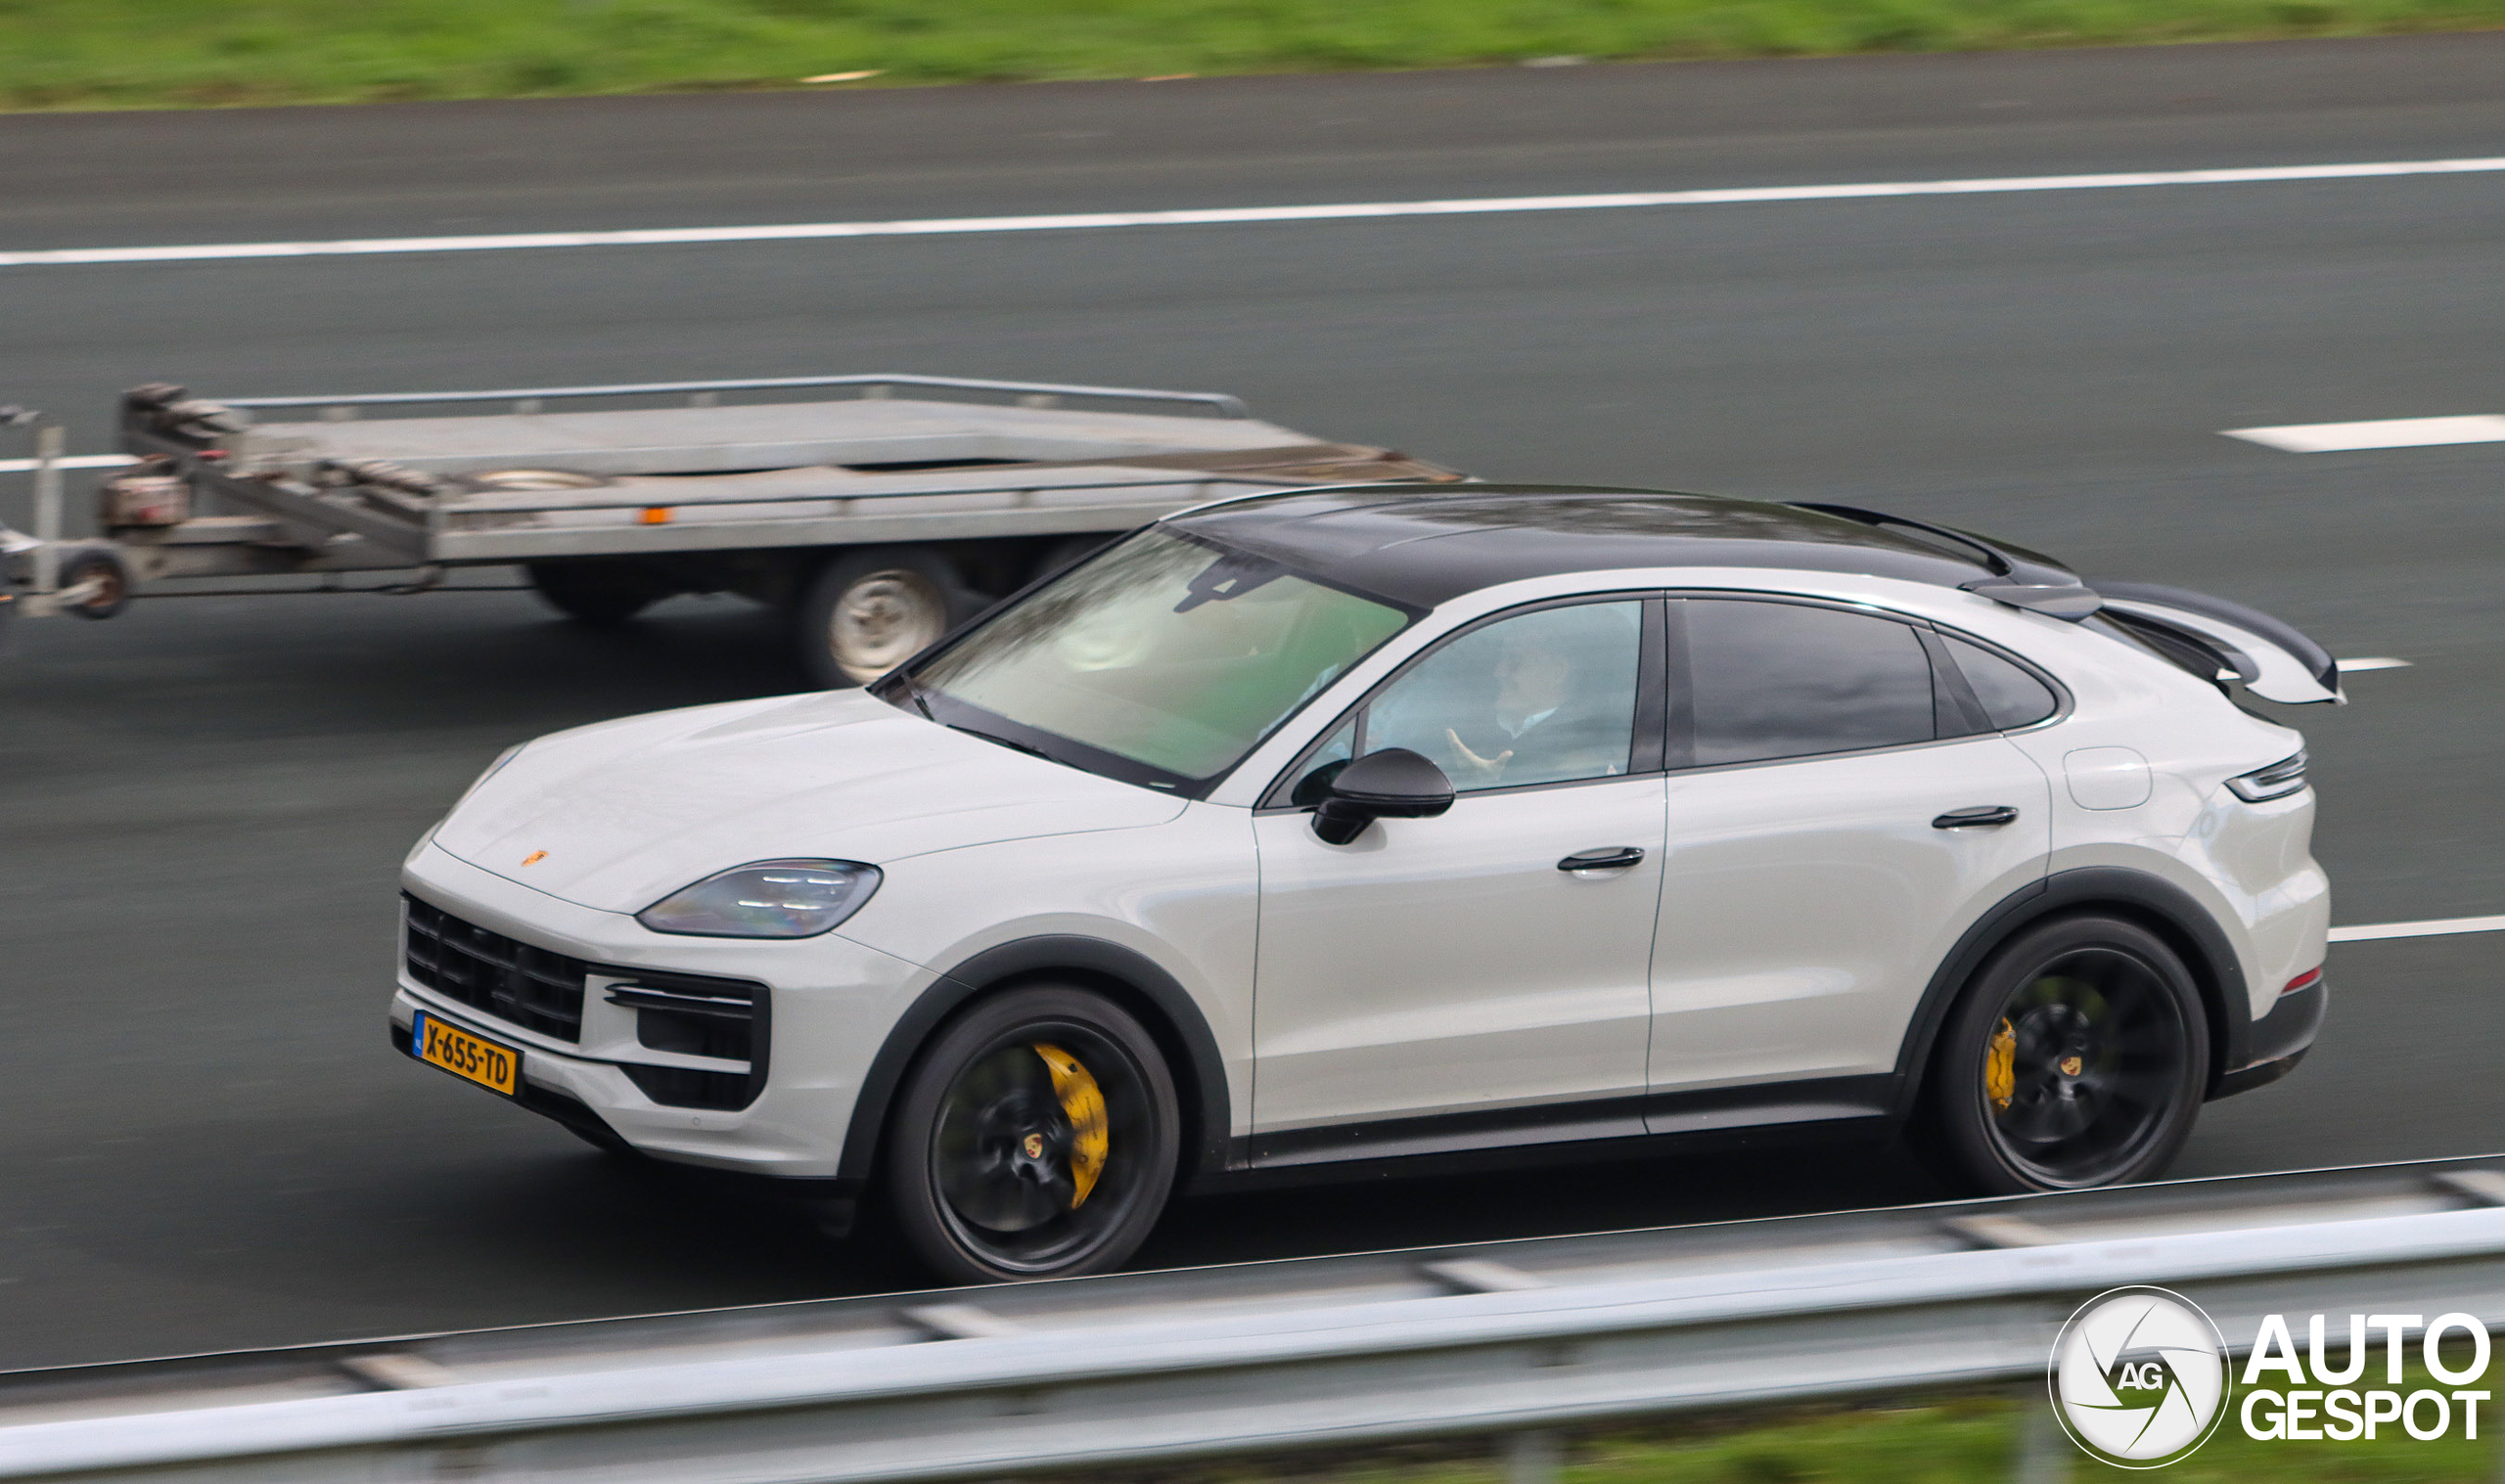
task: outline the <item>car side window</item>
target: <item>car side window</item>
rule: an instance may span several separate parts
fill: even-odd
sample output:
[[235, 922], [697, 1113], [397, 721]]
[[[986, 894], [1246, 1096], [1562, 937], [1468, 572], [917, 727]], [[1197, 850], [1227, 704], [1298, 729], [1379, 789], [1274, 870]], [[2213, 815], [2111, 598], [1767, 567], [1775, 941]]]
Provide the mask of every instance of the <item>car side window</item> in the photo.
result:
[[2053, 714], [2060, 704], [2057, 697], [2043, 681], [2008, 659], [1950, 634], [1939, 635], [1993, 728], [2004, 731], [2031, 725]]
[[1445, 642], [1374, 697], [1361, 715], [1358, 746], [1368, 753], [1390, 747], [1410, 748], [1438, 764], [1460, 792], [1625, 775], [1633, 756], [1643, 628], [1641, 601], [1617, 601], [1545, 608], [1481, 625]]
[[1937, 736], [1930, 657], [1912, 627], [1886, 618], [1773, 601], [1689, 600], [1683, 604], [1688, 660], [1683, 710], [1693, 719], [1693, 764], [1703, 766], [1777, 759], [1929, 742]]

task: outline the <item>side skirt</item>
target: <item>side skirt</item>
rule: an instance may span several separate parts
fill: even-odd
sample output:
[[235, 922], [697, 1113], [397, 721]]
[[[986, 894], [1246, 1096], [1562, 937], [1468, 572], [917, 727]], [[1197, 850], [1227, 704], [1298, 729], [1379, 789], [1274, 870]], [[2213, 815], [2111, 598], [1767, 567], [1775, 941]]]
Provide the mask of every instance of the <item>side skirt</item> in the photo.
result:
[[1435, 1174], [1458, 1170], [1631, 1158], [1809, 1139], [1881, 1139], [1893, 1132], [1897, 1080], [1893, 1075], [1871, 1075], [1382, 1120], [1260, 1134], [1230, 1140], [1229, 1170], [1192, 1183], [1193, 1191]]

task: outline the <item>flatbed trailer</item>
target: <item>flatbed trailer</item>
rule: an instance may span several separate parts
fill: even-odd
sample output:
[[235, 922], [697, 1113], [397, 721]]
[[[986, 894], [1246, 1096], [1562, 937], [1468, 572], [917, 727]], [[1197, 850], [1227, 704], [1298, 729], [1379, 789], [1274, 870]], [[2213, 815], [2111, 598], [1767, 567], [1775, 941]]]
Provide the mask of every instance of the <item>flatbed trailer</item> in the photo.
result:
[[[62, 541], [57, 527], [30, 538], [0, 529], [22, 610], [111, 616], [134, 594], [200, 586], [197, 579], [383, 571], [409, 573], [392, 591], [424, 592], [460, 567], [518, 566], [550, 604], [586, 622], [618, 622], [676, 593], [734, 592], [787, 611], [803, 665], [826, 685], [874, 679], [983, 606], [1117, 534], [1197, 503], [1263, 490], [1378, 480], [1458, 481], [1460, 473], [1386, 449], [1326, 441], [1258, 419], [1228, 394], [884, 375], [855, 375], [430, 393], [208, 399], [165, 383], [126, 392], [119, 410], [119, 441], [130, 462], [97, 486], [98, 540]], [[57, 508], [58, 470], [38, 455], [38, 482], [49, 472]]]

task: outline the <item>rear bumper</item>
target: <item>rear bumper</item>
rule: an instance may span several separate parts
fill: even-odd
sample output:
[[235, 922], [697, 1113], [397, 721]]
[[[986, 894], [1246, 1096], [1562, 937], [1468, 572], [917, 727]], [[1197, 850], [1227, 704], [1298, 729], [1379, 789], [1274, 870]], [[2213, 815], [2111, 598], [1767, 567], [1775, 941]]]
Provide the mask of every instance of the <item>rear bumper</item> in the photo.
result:
[[2254, 1022], [2248, 1034], [2247, 1064], [2221, 1073], [2210, 1095], [2211, 1101], [2273, 1083], [2294, 1069], [2311, 1048], [2328, 1010], [2328, 975], [2303, 989], [2281, 996], [2268, 1014]]

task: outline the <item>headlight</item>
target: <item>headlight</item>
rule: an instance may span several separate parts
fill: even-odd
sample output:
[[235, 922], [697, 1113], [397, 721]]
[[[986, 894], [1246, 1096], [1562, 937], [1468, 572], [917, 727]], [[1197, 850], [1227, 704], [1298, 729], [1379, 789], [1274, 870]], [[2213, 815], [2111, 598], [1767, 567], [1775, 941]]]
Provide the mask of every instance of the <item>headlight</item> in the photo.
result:
[[725, 871], [687, 886], [637, 914], [637, 921], [654, 931], [674, 934], [749, 938], [802, 938], [829, 931], [851, 916], [876, 890], [883, 877], [875, 866], [829, 860], [781, 860], [754, 863]]

